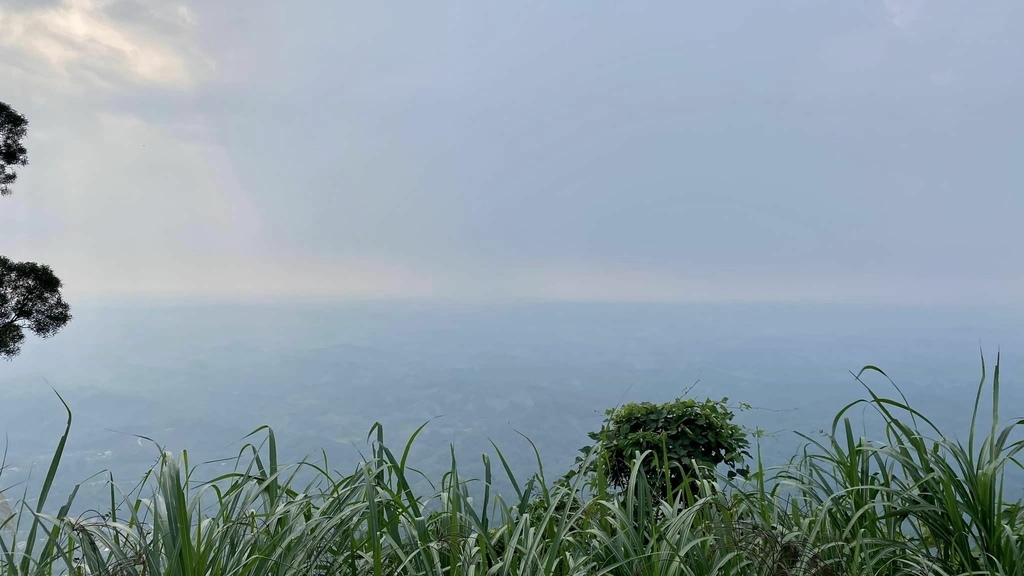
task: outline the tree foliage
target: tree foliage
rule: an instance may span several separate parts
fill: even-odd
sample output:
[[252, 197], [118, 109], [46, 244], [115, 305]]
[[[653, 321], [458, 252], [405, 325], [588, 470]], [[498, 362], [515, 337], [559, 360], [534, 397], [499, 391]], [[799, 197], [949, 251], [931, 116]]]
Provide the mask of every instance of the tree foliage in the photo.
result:
[[[17, 262], [0, 255], [0, 357], [11, 358], [19, 353], [27, 330], [43, 338], [51, 337], [71, 320], [70, 308], [61, 295], [62, 283], [49, 266], [30, 262]], [[17, 175], [12, 166], [27, 166], [27, 151], [22, 142], [27, 133], [27, 119], [4, 102], [0, 102], [0, 195], [10, 195], [10, 185], [16, 181]]]
[[69, 305], [63, 300], [60, 292], [62, 283], [49, 266], [28, 262], [15, 262], [0, 255], [0, 356], [11, 358], [19, 353], [26, 329], [45, 339], [55, 334], [72, 318]]
[[11, 194], [10, 185], [16, 181], [18, 175], [12, 167], [28, 165], [27, 150], [22, 142], [27, 133], [28, 123], [27, 119], [8, 105], [0, 101], [0, 196], [6, 196]]
[[601, 447], [598, 457], [592, 460], [593, 471], [602, 473], [610, 486], [626, 489], [637, 456], [651, 450], [651, 455], [643, 460], [641, 470], [655, 494], [668, 494], [700, 479], [700, 469], [713, 469], [721, 465], [728, 467], [728, 477], [746, 476], [749, 468], [744, 464], [749, 444], [745, 430], [732, 422], [734, 415], [727, 405], [727, 399], [700, 401], [680, 398], [664, 404], [632, 403], [607, 411], [606, 421], [600, 430], [589, 435]]

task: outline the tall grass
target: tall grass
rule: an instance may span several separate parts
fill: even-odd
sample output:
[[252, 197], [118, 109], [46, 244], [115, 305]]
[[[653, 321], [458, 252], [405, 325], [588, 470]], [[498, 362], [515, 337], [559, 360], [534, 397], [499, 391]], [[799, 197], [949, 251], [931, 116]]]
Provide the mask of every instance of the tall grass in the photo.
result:
[[[387, 446], [380, 424], [369, 431], [372, 450], [351, 474], [334, 471], [324, 455], [284, 467], [278, 460], [275, 435], [269, 428], [257, 429], [235, 458], [231, 473], [205, 478], [206, 465], [191, 463], [188, 454], [161, 453], [158, 463], [134, 489], [121, 493], [111, 479], [109, 502], [104, 511], [71, 518], [72, 492], [55, 514], [44, 513], [71, 427], [71, 411], [34, 507], [25, 494], [10, 518], [0, 518], [16, 530], [0, 539], [0, 573], [15, 575], [94, 574], [113, 575], [303, 575], [320, 574], [472, 576], [481, 575], [671, 575], [1024, 574], [1024, 507], [1005, 493], [1006, 469], [1020, 466], [1020, 420], [999, 423], [999, 360], [989, 380], [983, 363], [969, 436], [964, 442], [945, 435], [898, 392], [898, 400], [880, 396], [865, 384], [866, 397], [841, 409], [825, 439], [806, 438], [806, 447], [786, 465], [772, 470], [760, 465], [747, 481], [690, 482], [665, 494], [653, 494], [643, 474], [643, 461], [658, 454], [638, 454], [627, 489], [617, 493], [600, 479], [577, 474], [562, 482], [547, 482], [543, 470], [526, 479], [516, 477], [498, 447], [495, 461], [483, 456], [483, 479], [464, 478], [453, 450], [450, 469], [424, 494], [413, 489], [422, 478], [408, 461], [418, 431], [395, 453]], [[859, 406], [871, 407], [884, 423], [880, 439], [857, 437], [850, 413]], [[872, 373], [887, 378], [880, 369], [868, 366], [856, 378]], [[492, 489], [499, 483], [513, 487], [504, 497]], [[990, 411], [982, 412], [985, 397], [992, 399]]]

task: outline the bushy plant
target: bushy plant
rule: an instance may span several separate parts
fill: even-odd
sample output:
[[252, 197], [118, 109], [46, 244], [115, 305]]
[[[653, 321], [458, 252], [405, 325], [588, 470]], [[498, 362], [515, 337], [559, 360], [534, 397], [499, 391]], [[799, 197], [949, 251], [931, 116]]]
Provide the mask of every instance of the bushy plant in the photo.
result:
[[589, 472], [602, 475], [610, 486], [623, 490], [627, 487], [635, 461], [643, 455], [640, 470], [655, 495], [664, 495], [670, 502], [675, 491], [688, 488], [691, 494], [697, 494], [696, 483], [720, 466], [725, 466], [728, 478], [745, 477], [750, 469], [745, 465], [749, 444], [745, 429], [733, 422], [734, 414], [727, 405], [728, 399], [698, 401], [691, 398], [679, 398], [663, 404], [632, 403], [606, 411], [607, 417], [601, 429], [588, 435], [597, 443], [597, 454], [591, 460]]

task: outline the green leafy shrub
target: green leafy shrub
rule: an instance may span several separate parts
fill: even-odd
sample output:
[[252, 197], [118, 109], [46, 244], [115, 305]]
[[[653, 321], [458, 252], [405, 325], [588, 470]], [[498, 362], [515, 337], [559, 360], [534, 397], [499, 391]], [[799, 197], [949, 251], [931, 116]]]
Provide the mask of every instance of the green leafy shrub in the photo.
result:
[[744, 464], [749, 444], [745, 430], [732, 421], [734, 414], [726, 404], [729, 399], [700, 401], [680, 398], [664, 404], [632, 403], [606, 411], [607, 419], [600, 430], [589, 435], [591, 439], [599, 443], [600, 453], [592, 460], [591, 471], [603, 476], [609, 485], [622, 490], [627, 488], [637, 456], [650, 453], [640, 464], [640, 469], [654, 493], [668, 496], [685, 486], [696, 494], [696, 482], [702, 478], [700, 470], [716, 470], [720, 464], [727, 466], [727, 478], [745, 477], [750, 469]]

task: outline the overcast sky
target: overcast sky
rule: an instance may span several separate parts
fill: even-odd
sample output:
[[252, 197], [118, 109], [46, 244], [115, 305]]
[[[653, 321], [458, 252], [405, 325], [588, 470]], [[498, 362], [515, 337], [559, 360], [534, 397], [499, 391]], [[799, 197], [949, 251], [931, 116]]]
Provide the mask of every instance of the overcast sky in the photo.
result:
[[1019, 305], [1024, 301], [1024, 9], [1021, 0], [812, 2], [428, 2], [392, 3], [93, 0], [0, 0], [0, 98], [30, 118], [29, 158], [11, 197], [0, 199], [0, 254], [52, 264], [73, 299], [98, 296], [550, 298], [600, 300], [788, 300]]

